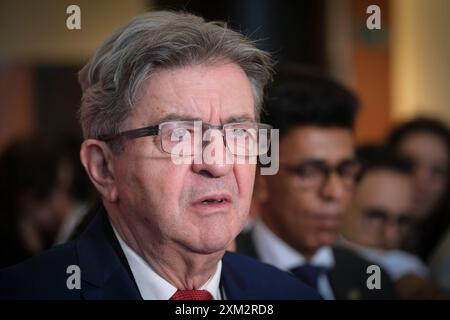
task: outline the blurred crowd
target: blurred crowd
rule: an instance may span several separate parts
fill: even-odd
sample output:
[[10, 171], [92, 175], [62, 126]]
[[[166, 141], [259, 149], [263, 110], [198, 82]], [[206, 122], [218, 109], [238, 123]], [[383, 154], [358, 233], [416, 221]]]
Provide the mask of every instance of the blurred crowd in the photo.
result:
[[[332, 80], [312, 75], [279, 77], [278, 82], [270, 91], [266, 104], [267, 116], [265, 121], [280, 130], [280, 170], [276, 176], [257, 176], [251, 213], [252, 218], [246, 231], [236, 239], [237, 251], [254, 257], [297, 275], [301, 279], [317, 289], [325, 299], [437, 299], [450, 297], [450, 227], [449, 192], [450, 136], [447, 126], [437, 119], [420, 116], [392, 127], [382, 143], [354, 146], [354, 123], [359, 107], [358, 99], [348, 89]], [[384, 291], [368, 290], [366, 282], [371, 264], [380, 266], [382, 274], [380, 286]]]
[[[351, 268], [366, 263], [379, 265], [391, 281], [382, 282], [382, 286], [392, 286], [392, 294], [383, 298], [424, 299], [447, 298], [450, 294], [450, 226], [449, 193], [450, 137], [448, 127], [436, 119], [419, 117], [400, 124], [387, 134], [383, 144], [354, 146], [353, 125], [359, 107], [357, 98], [348, 90], [334, 81], [319, 77], [305, 76], [285, 79], [272, 87], [267, 100], [267, 121], [280, 131], [280, 169], [276, 176], [257, 176], [248, 228], [237, 238], [235, 250], [295, 273], [320, 291], [323, 297], [333, 299], [372, 298], [371, 293], [365, 290], [367, 274]], [[96, 203], [96, 196], [79, 160], [80, 140], [70, 137], [50, 138], [41, 134], [12, 142], [0, 155], [0, 268], [18, 263], [54, 245], [67, 241], [79, 232], [90, 217], [89, 213]]]

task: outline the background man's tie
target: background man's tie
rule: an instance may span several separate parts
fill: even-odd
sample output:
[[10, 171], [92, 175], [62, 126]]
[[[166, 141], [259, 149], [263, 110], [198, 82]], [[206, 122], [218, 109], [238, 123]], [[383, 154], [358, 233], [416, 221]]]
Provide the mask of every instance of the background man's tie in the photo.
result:
[[213, 299], [211, 294], [206, 290], [179, 290], [169, 299], [172, 300], [211, 300]]
[[325, 274], [327, 270], [325, 267], [310, 265], [311, 264], [307, 264], [294, 268], [290, 270], [295, 276], [310, 286], [316, 289], [318, 289], [318, 279], [321, 274]]

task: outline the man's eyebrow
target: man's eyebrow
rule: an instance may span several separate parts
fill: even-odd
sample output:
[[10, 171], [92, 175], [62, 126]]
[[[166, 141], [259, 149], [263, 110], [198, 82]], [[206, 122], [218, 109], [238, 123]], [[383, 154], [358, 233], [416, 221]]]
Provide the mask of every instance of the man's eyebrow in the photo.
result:
[[225, 119], [224, 123], [241, 122], [252, 122], [256, 121], [255, 117], [248, 114], [244, 114], [237, 116], [232, 116]]
[[201, 119], [197, 117], [193, 117], [192, 115], [184, 114], [172, 113], [164, 116], [157, 121], [157, 123], [159, 123], [171, 121], [201, 121]]
[[[299, 165], [308, 165], [312, 164], [327, 165], [327, 161], [325, 159], [307, 158], [299, 162]], [[358, 161], [356, 157], [349, 157], [351, 158], [347, 158], [343, 159], [338, 163], [335, 165], [338, 165], [358, 163]]]
[[353, 158], [348, 158], [341, 161], [340, 163], [341, 165], [350, 164], [359, 164], [359, 161], [357, 157], [351, 157]]
[[324, 160], [319, 159], [315, 159], [309, 158], [310, 159], [305, 159], [297, 163], [299, 164], [296, 165], [302, 165], [300, 166], [307, 165], [326, 165], [326, 161]]
[[[156, 123], [160, 124], [159, 123], [171, 121], [202, 121], [202, 119], [198, 117], [193, 117], [192, 115], [184, 114], [172, 113], [166, 115], [159, 119]], [[251, 122], [256, 121], [254, 117], [248, 114], [241, 114], [243, 115], [236, 116], [232, 116], [228, 118], [223, 122], [225, 123], [240, 122]]]

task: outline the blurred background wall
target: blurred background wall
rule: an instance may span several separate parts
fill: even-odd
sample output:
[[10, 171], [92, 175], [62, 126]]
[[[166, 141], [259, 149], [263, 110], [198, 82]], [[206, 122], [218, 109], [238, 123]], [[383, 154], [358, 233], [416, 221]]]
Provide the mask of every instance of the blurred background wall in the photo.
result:
[[[107, 35], [135, 15], [153, 8], [183, 9], [203, 15], [208, 20], [215, 19], [226, 20], [253, 39], [260, 39], [259, 46], [272, 52], [281, 64], [296, 64], [333, 76], [354, 89], [361, 99], [362, 108], [357, 125], [357, 139], [360, 143], [381, 141], [394, 123], [422, 114], [432, 115], [450, 123], [450, 91], [447, 87], [450, 68], [450, 0], [299, 0], [295, 1], [253, 0], [208, 1], [196, 0], [95, 0], [40, 0], [36, 1], [16, 0], [0, 0], [0, 152], [10, 140], [36, 130], [56, 135], [64, 133], [80, 136], [76, 113], [80, 98], [80, 90], [77, 83], [77, 72]], [[76, 3], [81, 9], [81, 30], [67, 30], [66, 25], [66, 7]], [[374, 4], [381, 8], [381, 30], [366, 29], [367, 7]]]
[[[76, 114], [81, 95], [80, 89], [77, 83], [77, 72], [93, 53], [106, 36], [135, 15], [148, 10], [148, 1], [138, 0], [125, 1], [115, 0], [88, 1], [42, 0], [35, 1], [17, 0], [0, 0], [0, 151], [14, 138], [30, 134], [33, 130], [52, 135], [68, 134], [72, 136], [81, 136]], [[66, 8], [72, 4], [77, 4], [81, 9], [81, 30], [68, 30], [66, 26], [67, 13]]]
[[413, 0], [393, 0], [391, 7], [394, 19], [391, 41], [390, 40], [392, 70], [391, 77], [393, 93], [391, 97], [392, 105], [392, 114], [395, 119], [409, 118], [419, 113], [437, 117], [449, 124], [450, 120], [450, 92], [449, 88], [450, 72], [450, 0], [433, 0], [429, 1]]

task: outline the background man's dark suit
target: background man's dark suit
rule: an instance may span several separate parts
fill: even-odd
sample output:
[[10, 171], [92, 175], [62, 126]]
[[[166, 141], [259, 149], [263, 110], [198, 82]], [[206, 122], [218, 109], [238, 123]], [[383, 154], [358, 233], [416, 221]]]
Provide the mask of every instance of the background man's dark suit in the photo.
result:
[[[141, 297], [125, 257], [113, 232], [105, 213], [100, 212], [78, 239], [51, 249], [18, 265], [0, 271], [0, 299], [141, 299]], [[289, 274], [267, 265], [237, 254], [226, 253], [222, 261], [222, 275], [221, 280], [227, 299], [320, 299], [318, 293], [302, 283]], [[68, 289], [66, 283], [70, 274], [65, 272], [70, 265], [76, 265], [80, 267], [81, 273], [81, 289]]]
[[[352, 299], [395, 299], [396, 297], [394, 285], [387, 274], [382, 269], [381, 278], [381, 289], [369, 290], [366, 285], [367, 279], [370, 275], [366, 273], [367, 266], [373, 264], [347, 249], [339, 246], [332, 247], [335, 263], [335, 267], [326, 273], [335, 298], [339, 300]], [[245, 232], [238, 236], [236, 243], [238, 252], [254, 258], [260, 259], [251, 236], [251, 232]]]

